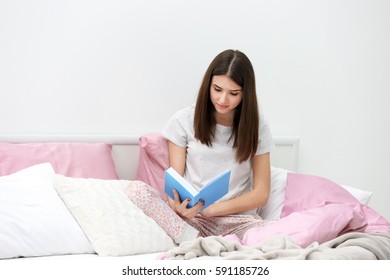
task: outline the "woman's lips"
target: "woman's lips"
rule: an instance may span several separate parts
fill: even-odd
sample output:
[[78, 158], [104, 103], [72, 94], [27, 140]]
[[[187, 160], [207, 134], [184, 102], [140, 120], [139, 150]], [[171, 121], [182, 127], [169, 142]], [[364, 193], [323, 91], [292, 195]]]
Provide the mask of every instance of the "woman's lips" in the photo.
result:
[[227, 105], [217, 104], [218, 107], [223, 110], [227, 109], [229, 106]]

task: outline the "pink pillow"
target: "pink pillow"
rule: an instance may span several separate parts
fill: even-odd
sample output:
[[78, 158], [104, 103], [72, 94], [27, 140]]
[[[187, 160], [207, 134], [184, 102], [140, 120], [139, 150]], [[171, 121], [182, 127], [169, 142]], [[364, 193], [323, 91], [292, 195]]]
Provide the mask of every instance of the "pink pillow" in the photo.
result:
[[164, 171], [169, 168], [169, 164], [168, 143], [166, 138], [161, 134], [163, 133], [152, 133], [141, 136], [139, 140], [139, 146], [140, 150], [139, 155], [139, 161], [137, 170], [136, 175], [136, 179], [144, 182], [158, 191], [159, 195], [164, 199], [166, 199], [166, 195], [164, 192]]
[[390, 234], [390, 223], [381, 215], [366, 205], [360, 203], [357, 199], [341, 186], [327, 179], [317, 176], [294, 173], [288, 173], [287, 178], [287, 183], [285, 189], [285, 202], [281, 214], [281, 218], [288, 216], [294, 212], [303, 211], [320, 207], [330, 204], [341, 204], [348, 205], [356, 210], [361, 212], [365, 219], [365, 228], [364, 232], [369, 233], [381, 233]]
[[281, 214], [281, 218], [287, 216], [292, 213], [298, 211], [303, 211], [325, 205], [331, 203], [359, 203], [358, 200], [347, 191], [339, 185], [327, 179], [318, 176], [295, 173], [288, 173], [287, 178], [287, 183], [285, 189], [285, 202]]
[[108, 179], [118, 179], [114, 161], [112, 155], [112, 145], [103, 143], [26, 143], [20, 144], [0, 142], [0, 176], [7, 175], [36, 164], [47, 162], [51, 163], [56, 173], [71, 177], [87, 178]]

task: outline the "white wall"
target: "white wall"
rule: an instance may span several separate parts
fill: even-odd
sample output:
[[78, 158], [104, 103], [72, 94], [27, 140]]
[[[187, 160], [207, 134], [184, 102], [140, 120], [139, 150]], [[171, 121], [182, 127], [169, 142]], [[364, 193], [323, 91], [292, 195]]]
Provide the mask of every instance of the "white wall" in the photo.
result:
[[139, 1], [111, 0], [31, 1], [27, 0], [13, 1], [0, 0], [0, 134], [134, 134], [160, 130], [174, 111], [194, 101], [203, 74], [211, 59], [222, 50], [229, 48], [240, 49], [250, 57], [256, 70], [261, 105], [271, 124], [274, 136], [297, 136], [301, 137], [300, 171], [325, 177], [340, 183], [374, 191], [370, 205], [390, 220], [388, 171], [390, 158], [390, 30], [390, 1], [366, 0], [232, 1], [167, 0]]

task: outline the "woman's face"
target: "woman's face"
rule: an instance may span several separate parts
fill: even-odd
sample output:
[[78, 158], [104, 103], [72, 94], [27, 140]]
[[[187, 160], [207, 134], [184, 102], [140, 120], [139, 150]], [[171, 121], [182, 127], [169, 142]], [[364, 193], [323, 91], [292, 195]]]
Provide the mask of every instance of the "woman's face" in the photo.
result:
[[225, 75], [219, 75], [217, 76], [213, 76], [211, 83], [210, 90], [210, 95], [211, 101], [215, 108], [217, 121], [218, 123], [218, 117], [222, 117], [225, 119], [227, 118], [233, 120], [234, 112], [235, 108], [239, 105], [242, 100], [242, 90], [240, 86], [235, 82]]

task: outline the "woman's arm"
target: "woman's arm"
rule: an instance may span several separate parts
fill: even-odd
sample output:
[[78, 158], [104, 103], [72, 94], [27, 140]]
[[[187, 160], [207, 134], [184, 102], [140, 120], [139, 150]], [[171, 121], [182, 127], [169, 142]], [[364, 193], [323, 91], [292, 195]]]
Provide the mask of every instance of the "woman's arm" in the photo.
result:
[[[168, 195], [168, 202], [171, 208], [180, 216], [184, 218], [189, 219], [193, 218], [199, 212], [203, 205], [201, 202], [199, 202], [191, 208], [187, 208], [187, 205], [189, 202], [188, 198], [182, 202], [179, 197], [178, 193], [174, 190], [174, 201]], [[185, 171], [186, 155], [186, 147], [181, 147], [177, 145], [170, 141], [168, 141], [169, 156], [169, 160], [170, 166], [174, 168], [182, 177]]]
[[170, 166], [174, 168], [181, 176], [184, 176], [185, 167], [186, 159], [186, 147], [182, 147], [177, 145], [170, 141], [168, 141], [169, 161]]
[[255, 156], [252, 160], [253, 178], [253, 190], [240, 196], [232, 199], [220, 202], [215, 203], [211, 205], [201, 212], [202, 215], [208, 217], [228, 215], [246, 211], [264, 206], [267, 202], [269, 197], [270, 191], [270, 153]]

